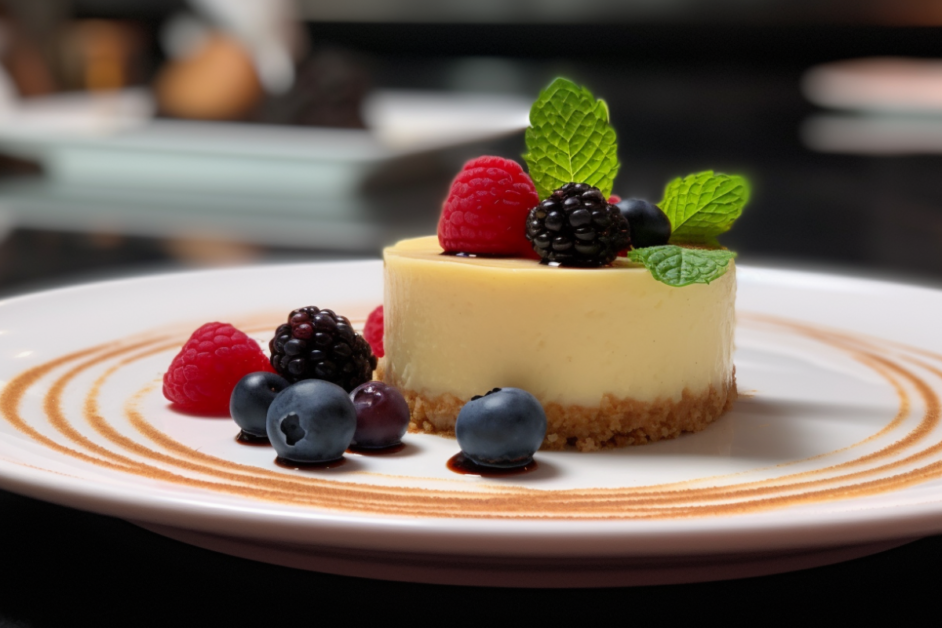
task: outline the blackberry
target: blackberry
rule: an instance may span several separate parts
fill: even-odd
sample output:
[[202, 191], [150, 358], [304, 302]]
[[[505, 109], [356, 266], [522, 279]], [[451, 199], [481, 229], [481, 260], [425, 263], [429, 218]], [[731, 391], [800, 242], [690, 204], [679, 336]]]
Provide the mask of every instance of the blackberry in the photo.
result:
[[532, 209], [527, 218], [526, 236], [544, 263], [555, 262], [564, 266], [597, 267], [613, 262], [620, 251], [630, 247], [629, 225], [617, 207], [609, 203], [598, 189], [583, 183], [568, 183], [553, 192], [551, 196]]
[[364, 337], [355, 333], [348, 319], [335, 313], [331, 310], [308, 306], [290, 312], [287, 323], [279, 326], [269, 344], [272, 368], [291, 383], [307, 379], [325, 380], [338, 385], [349, 393], [359, 385], [371, 380], [377, 361]]

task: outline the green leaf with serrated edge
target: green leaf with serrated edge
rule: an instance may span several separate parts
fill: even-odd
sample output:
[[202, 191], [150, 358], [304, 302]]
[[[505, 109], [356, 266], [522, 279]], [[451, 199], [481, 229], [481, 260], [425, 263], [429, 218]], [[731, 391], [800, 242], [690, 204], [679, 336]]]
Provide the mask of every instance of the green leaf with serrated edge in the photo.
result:
[[524, 155], [530, 174], [541, 198], [546, 198], [557, 188], [568, 182], [586, 183], [598, 188], [607, 198], [611, 193], [614, 179], [619, 169], [615, 131], [609, 123], [608, 107], [604, 101], [596, 100], [590, 92], [566, 79], [558, 78], [541, 93], [530, 110], [530, 126], [526, 131], [525, 138], [528, 151]]
[[710, 241], [717, 236], [729, 230], [742, 211], [749, 198], [750, 192], [748, 183], [745, 178], [737, 175], [716, 174], [712, 171], [707, 171], [672, 180], [666, 187], [664, 197], [659, 206], [669, 218], [672, 226], [671, 242], [701, 243]]
[[630, 250], [628, 256], [631, 261], [640, 263], [650, 270], [655, 279], [670, 286], [681, 287], [696, 283], [708, 284], [720, 277], [727, 271], [730, 260], [737, 256], [734, 252], [726, 250], [710, 250], [686, 248], [674, 245], [663, 245]]

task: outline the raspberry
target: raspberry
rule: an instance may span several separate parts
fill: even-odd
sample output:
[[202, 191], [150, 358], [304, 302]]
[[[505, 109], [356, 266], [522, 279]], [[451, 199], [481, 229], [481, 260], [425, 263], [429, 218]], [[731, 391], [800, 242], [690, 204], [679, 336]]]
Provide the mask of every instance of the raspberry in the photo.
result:
[[355, 333], [348, 319], [328, 309], [308, 306], [293, 310], [288, 316], [288, 322], [279, 326], [269, 344], [271, 355], [271, 364], [280, 375], [292, 383], [307, 379], [325, 380], [340, 386], [349, 393], [359, 385], [372, 379], [372, 374], [377, 365], [377, 360], [366, 340], [360, 335]]
[[530, 209], [539, 203], [539, 197], [531, 179], [516, 162], [499, 157], [482, 156], [467, 163], [453, 181], [449, 194], [444, 203], [438, 227], [439, 242], [445, 252], [500, 256], [524, 256], [536, 259], [525, 235], [526, 218]]
[[384, 313], [383, 306], [379, 305], [369, 315], [364, 328], [363, 337], [371, 346], [373, 353], [376, 357], [384, 357], [384, 347], [383, 343], [384, 325]]
[[242, 377], [252, 372], [272, 370], [268, 360], [256, 341], [227, 323], [213, 322], [205, 324], [195, 331], [172, 361], [163, 379], [163, 393], [166, 398], [184, 410], [201, 413], [228, 415], [231, 392]]

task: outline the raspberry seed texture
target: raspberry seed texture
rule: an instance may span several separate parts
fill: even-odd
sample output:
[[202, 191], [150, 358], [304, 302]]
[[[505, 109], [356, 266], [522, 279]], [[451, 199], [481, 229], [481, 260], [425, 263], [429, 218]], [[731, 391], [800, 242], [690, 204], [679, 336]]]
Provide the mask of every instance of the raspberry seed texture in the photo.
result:
[[363, 335], [364, 339], [369, 343], [374, 355], [378, 358], [385, 357], [383, 340], [384, 336], [384, 310], [382, 304], [373, 310], [369, 315], [365, 324]]
[[446, 253], [461, 253], [478, 255], [534, 257], [532, 248], [526, 240], [523, 229], [529, 210], [539, 202], [539, 197], [531, 179], [515, 161], [493, 156], [482, 156], [468, 162], [454, 180], [447, 198], [444, 203], [438, 227], [439, 242]]
[[212, 322], [203, 325], [193, 333], [173, 360], [163, 378], [163, 394], [167, 399], [186, 411], [211, 414], [228, 414], [231, 393], [241, 378], [250, 373], [260, 371], [272, 371], [269, 361], [256, 341], [228, 323]]

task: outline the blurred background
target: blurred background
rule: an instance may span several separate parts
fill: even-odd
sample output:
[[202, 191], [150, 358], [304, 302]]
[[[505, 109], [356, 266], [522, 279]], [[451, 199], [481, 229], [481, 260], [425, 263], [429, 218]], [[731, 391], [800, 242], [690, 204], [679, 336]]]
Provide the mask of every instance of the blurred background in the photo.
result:
[[618, 136], [622, 167], [614, 193], [659, 201], [665, 183], [675, 176], [706, 169], [744, 173], [753, 180], [753, 202], [725, 241], [746, 263], [818, 268], [942, 284], [942, 4], [934, 0], [359, 0], [0, 0], [0, 295], [111, 276], [200, 267], [299, 260], [379, 257], [382, 246], [403, 237], [432, 233], [450, 181], [465, 160], [485, 153], [520, 158], [530, 102], [553, 77], [564, 74], [608, 101]]

